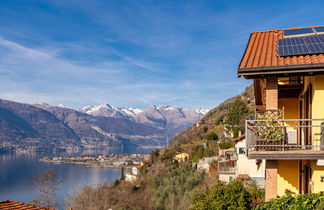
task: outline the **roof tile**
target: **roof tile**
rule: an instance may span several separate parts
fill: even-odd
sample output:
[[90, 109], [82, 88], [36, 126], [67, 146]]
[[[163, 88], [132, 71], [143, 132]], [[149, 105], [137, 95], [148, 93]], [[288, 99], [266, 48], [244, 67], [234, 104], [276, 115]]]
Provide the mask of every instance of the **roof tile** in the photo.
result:
[[324, 54], [292, 56], [279, 57], [277, 51], [277, 43], [278, 39], [283, 39], [283, 32], [284, 28], [279, 30], [273, 30], [257, 32], [252, 32], [247, 46], [239, 67], [242, 71], [245, 68], [258, 68], [276, 66], [281, 66], [297, 64], [324, 63]]
[[6, 201], [0, 201], [0, 209], [3, 210], [36, 210], [52, 210], [54, 209], [42, 207], [33, 205], [20, 202], [8, 200], [4, 200]]

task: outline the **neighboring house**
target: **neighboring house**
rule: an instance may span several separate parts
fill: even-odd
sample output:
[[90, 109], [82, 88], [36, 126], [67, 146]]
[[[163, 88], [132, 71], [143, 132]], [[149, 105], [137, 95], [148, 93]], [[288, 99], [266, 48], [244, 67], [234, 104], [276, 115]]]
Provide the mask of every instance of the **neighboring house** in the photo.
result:
[[125, 180], [125, 181], [130, 182], [134, 182], [137, 178], [138, 177], [130, 172], [128, 173], [126, 173]]
[[24, 203], [15, 201], [7, 200], [3, 201], [0, 201], [0, 209], [21, 210], [21, 209], [28, 210], [55, 210], [51, 208], [42, 207], [34, 205]]
[[220, 181], [229, 182], [235, 179], [238, 179], [243, 181], [254, 180], [260, 188], [265, 188], [265, 160], [258, 160], [248, 159], [246, 152], [246, 143], [245, 134], [239, 137], [232, 140], [235, 144], [235, 147], [227, 150], [223, 151], [224, 155], [220, 156], [224, 158], [218, 162], [218, 173]]
[[138, 175], [140, 172], [140, 168], [143, 166], [139, 165], [135, 165], [134, 167], [133, 165], [132, 172], [133, 175]]
[[132, 167], [132, 171], [126, 174], [125, 179], [128, 182], [134, 182], [137, 178], [137, 177], [140, 173], [140, 168], [143, 166], [141, 165], [136, 165]]
[[235, 146], [237, 155], [237, 160], [236, 162], [237, 166], [236, 171], [236, 177], [239, 179], [243, 179], [243, 180], [247, 178], [251, 180], [254, 180], [259, 187], [264, 188], [265, 186], [265, 160], [262, 160], [248, 159], [247, 154], [246, 140], [245, 135], [243, 135], [233, 140], [235, 142]]
[[189, 154], [188, 154], [184, 152], [180, 153], [177, 153], [174, 157], [173, 159], [179, 162], [185, 162], [189, 160]]
[[323, 31], [324, 26], [319, 27], [312, 27], [264, 31], [251, 33], [246, 49], [238, 69], [238, 76], [253, 80], [256, 109], [255, 120], [246, 120], [247, 155], [249, 159], [257, 160], [266, 159], [266, 200], [284, 195], [286, 188], [297, 194], [314, 193], [324, 191], [324, 132], [323, 128], [324, 116], [324, 39]]
[[234, 147], [230, 147], [232, 148], [222, 149], [219, 148], [219, 150], [218, 155], [223, 158], [225, 158], [229, 155], [227, 154], [232, 154], [234, 155], [236, 151]]

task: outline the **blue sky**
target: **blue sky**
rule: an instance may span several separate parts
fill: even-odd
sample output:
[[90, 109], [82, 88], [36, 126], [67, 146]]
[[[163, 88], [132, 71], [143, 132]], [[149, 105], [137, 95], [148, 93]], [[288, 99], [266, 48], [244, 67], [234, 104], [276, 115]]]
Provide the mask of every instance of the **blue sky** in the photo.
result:
[[113, 0], [92, 1], [84, 0], [55, 1], [47, 0], [0, 0], [0, 98], [22, 102], [32, 103], [38, 101], [42, 101], [52, 104], [64, 104], [77, 108], [87, 105], [96, 105], [108, 103], [118, 107], [131, 106], [141, 108], [154, 104], [163, 104], [194, 108], [212, 108], [224, 100], [243, 91], [252, 81], [236, 78], [236, 71], [251, 32], [272, 29], [318, 25], [324, 24], [324, 5], [322, 1], [212, 1], [205, 0], [195, 1], [172, 0], [168, 1]]

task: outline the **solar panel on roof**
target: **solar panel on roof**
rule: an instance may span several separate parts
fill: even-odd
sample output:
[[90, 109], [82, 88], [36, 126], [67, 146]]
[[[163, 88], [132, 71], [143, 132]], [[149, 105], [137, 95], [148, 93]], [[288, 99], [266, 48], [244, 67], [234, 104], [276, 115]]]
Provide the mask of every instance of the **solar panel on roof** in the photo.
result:
[[302, 55], [307, 54], [311, 54], [324, 53], [324, 35], [320, 35], [318, 36], [314, 36], [298, 37], [279, 39], [278, 42], [278, 55], [281, 56]]
[[322, 26], [320, 27], [314, 27], [314, 29], [315, 29], [317, 33], [324, 33], [324, 27]]
[[303, 28], [299, 29], [294, 29], [284, 30], [284, 36], [293, 36], [298, 35], [311, 34], [315, 34], [314, 30], [311, 28]]

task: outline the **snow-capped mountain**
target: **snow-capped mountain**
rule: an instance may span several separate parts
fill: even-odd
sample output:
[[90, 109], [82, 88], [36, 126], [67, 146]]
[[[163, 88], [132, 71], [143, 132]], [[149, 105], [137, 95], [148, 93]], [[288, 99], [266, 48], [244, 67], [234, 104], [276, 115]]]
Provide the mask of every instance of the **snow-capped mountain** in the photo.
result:
[[196, 109], [196, 112], [202, 114], [202, 115], [206, 115], [209, 111], [208, 109], [198, 108], [200, 109]]
[[170, 135], [174, 135], [179, 132], [187, 128], [199, 120], [203, 117], [206, 110], [195, 110], [187, 108], [183, 108], [175, 106], [157, 105], [152, 105], [139, 114], [135, 117], [135, 121], [153, 126], [159, 128], [164, 129]]
[[130, 107], [122, 108], [117, 108], [108, 104], [102, 104], [104, 105], [94, 106], [87, 106], [80, 109], [80, 111], [91, 115], [99, 116], [112, 117], [116, 117], [123, 118], [132, 119], [138, 114], [142, 112], [142, 110], [140, 109]]
[[143, 110], [135, 108], [130, 107], [122, 108], [117, 108], [108, 104], [104, 104], [99, 106], [87, 106], [80, 109], [80, 111], [91, 115], [100, 116], [122, 118], [128, 119], [140, 123], [146, 124], [153, 127], [165, 130], [168, 135], [172, 136], [181, 131], [185, 129], [202, 118], [209, 110], [203, 109], [202, 108], [195, 110], [187, 108], [183, 108], [175, 106], [159, 105], [153, 105]]
[[108, 104], [104, 104], [99, 106], [87, 106], [78, 110], [62, 105], [51, 105], [41, 102], [33, 104], [27, 104], [3, 100], [0, 99], [0, 120], [2, 123], [0, 127], [0, 133], [5, 134], [0, 136], [0, 144], [6, 143], [9, 148], [19, 148], [34, 147], [42, 150], [53, 149], [65, 149], [69, 148], [76, 149], [104, 149], [111, 152], [122, 153], [147, 152], [155, 148], [160, 148], [166, 144], [166, 140], [171, 138], [181, 131], [189, 127], [203, 117], [205, 113], [203, 109], [196, 110], [174, 106], [158, 105], [153, 105], [143, 110], [131, 107], [119, 108], [114, 107]]

